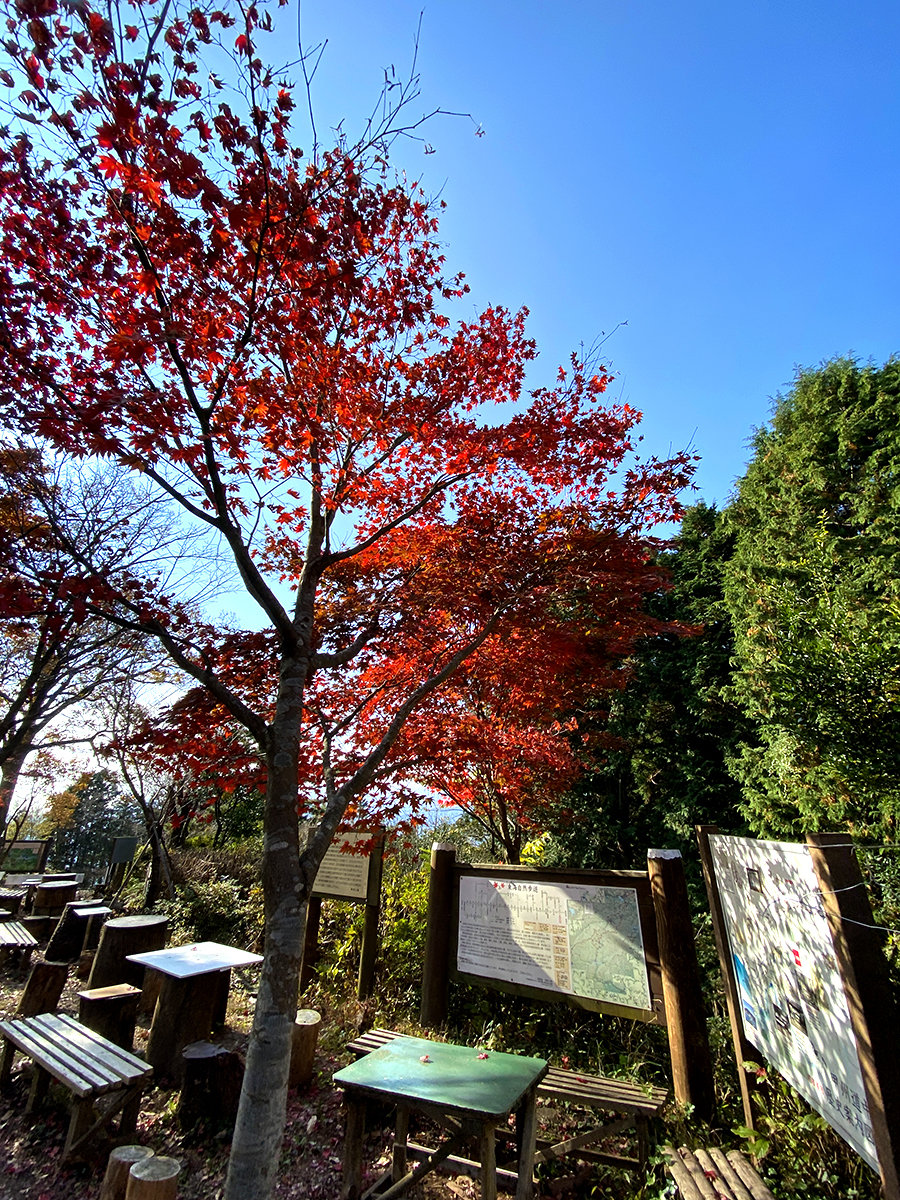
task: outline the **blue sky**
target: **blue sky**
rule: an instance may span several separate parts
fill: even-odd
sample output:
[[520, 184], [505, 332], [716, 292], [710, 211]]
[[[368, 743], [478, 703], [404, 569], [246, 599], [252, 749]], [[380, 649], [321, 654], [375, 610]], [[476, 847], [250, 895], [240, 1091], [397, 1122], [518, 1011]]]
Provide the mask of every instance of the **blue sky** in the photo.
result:
[[[437, 118], [425, 131], [434, 155], [413, 144], [399, 148], [394, 161], [448, 202], [441, 229], [449, 266], [468, 275], [473, 310], [492, 302], [531, 309], [530, 330], [542, 351], [532, 382], [548, 382], [572, 349], [614, 331], [603, 349], [618, 377], [612, 393], [643, 411], [645, 448], [659, 454], [691, 442], [701, 456], [698, 496], [722, 504], [745, 464], [749, 434], [769, 415], [771, 398], [790, 383], [795, 369], [847, 352], [881, 361], [900, 348], [900, 223], [897, 212], [900, 177], [900, 4], [871, 0], [854, 7], [832, 2], [601, 0], [595, 3], [433, 0], [424, 7], [418, 61], [423, 90], [416, 111], [439, 107], [470, 113], [485, 137], [468, 120]], [[386, 67], [407, 72], [422, 4], [405, 1], [301, 0], [304, 45], [329, 40], [313, 89], [320, 131], [344, 118], [352, 134], [376, 97]], [[290, 55], [291, 7], [282, 52]]]

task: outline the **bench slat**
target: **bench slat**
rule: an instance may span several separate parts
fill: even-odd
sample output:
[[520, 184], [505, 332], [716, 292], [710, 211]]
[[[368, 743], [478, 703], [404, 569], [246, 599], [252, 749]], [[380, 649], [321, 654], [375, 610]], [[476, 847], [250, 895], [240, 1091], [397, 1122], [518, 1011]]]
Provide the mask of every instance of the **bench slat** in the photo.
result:
[[23, 949], [37, 946], [37, 939], [20, 921], [0, 922], [0, 947], [6, 947]]
[[72, 1047], [77, 1047], [85, 1062], [98, 1071], [108, 1072], [125, 1084], [151, 1075], [152, 1066], [135, 1055], [111, 1042], [98, 1033], [84, 1025], [68, 1014], [44, 1014], [35, 1019], [58, 1029]]
[[[40, 1029], [16, 1027], [19, 1022], [5, 1021], [0, 1023], [0, 1033], [17, 1049], [81, 1099], [104, 1092], [117, 1085], [117, 1081], [98, 1074], [71, 1059], [66, 1048], [45, 1031]], [[30, 1022], [35, 1018], [23, 1018]]]
[[122, 1086], [148, 1078], [152, 1070], [148, 1064], [113, 1045], [66, 1015], [42, 1014], [35, 1017], [0, 1022], [0, 1031], [14, 1046], [81, 1099], [106, 1093]]

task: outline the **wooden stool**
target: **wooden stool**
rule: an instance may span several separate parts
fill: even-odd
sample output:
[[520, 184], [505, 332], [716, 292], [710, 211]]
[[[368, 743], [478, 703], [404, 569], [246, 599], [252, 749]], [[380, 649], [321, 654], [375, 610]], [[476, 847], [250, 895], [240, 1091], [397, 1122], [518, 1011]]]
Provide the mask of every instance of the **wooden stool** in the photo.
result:
[[177, 1192], [177, 1182], [181, 1169], [180, 1160], [163, 1156], [154, 1156], [145, 1158], [131, 1165], [126, 1192], [126, 1200], [175, 1200]]
[[305, 1009], [298, 1011], [292, 1033], [292, 1043], [289, 1079], [289, 1087], [297, 1088], [306, 1087], [312, 1078], [318, 1034], [321, 1022], [321, 1016], [317, 1011]]
[[127, 1185], [131, 1167], [137, 1162], [154, 1155], [154, 1151], [150, 1148], [137, 1145], [127, 1145], [114, 1148], [110, 1155], [100, 1193], [99, 1200], [125, 1200]]
[[118, 984], [101, 988], [91, 989], [79, 992], [79, 1022], [122, 1048], [130, 1051], [133, 1046], [138, 1000], [142, 990], [127, 984]]

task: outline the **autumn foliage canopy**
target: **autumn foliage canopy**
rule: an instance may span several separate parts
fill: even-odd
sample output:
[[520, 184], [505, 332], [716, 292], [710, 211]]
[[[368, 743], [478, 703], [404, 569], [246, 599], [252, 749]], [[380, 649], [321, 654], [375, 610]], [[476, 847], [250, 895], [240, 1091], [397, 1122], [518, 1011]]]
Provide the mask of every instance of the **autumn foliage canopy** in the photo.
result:
[[[600, 681], [643, 629], [637, 600], [659, 580], [648, 564], [647, 528], [676, 514], [690, 465], [684, 456], [639, 462], [632, 455], [633, 409], [606, 403], [607, 372], [576, 357], [547, 387], [522, 390], [536, 351], [525, 330], [525, 312], [496, 307], [460, 320], [465, 282], [445, 269], [434, 204], [420, 185], [394, 174], [386, 157], [413, 98], [406, 87], [359, 136], [322, 149], [309, 129], [305, 154], [291, 125], [300, 106], [289, 78], [266, 65], [262, 47], [275, 18], [263, 4], [208, 6], [141, 0], [97, 10], [86, 0], [8, 1], [0, 91], [0, 415], [8, 434], [85, 462], [112, 458], [167, 498], [181, 519], [206, 530], [253, 608], [252, 632], [186, 603], [163, 570], [102, 572], [92, 546], [68, 539], [68, 585], [88, 608], [155, 638], [215, 708], [247, 731], [267, 763], [267, 960], [257, 1020], [290, 1022], [297, 998], [283, 964], [299, 957], [297, 914], [335, 827], [362, 797], [386, 798], [392, 777], [427, 778], [422, 751], [446, 764], [466, 750], [464, 711], [474, 691], [496, 720], [518, 720], [560, 665], [590, 658]], [[238, 1120], [229, 1196], [264, 1195], [273, 1169], [259, 1150], [246, 1155]], [[320, 819], [298, 870], [298, 806]], [[276, 1071], [289, 1025], [262, 1048]], [[257, 1078], [252, 1047], [247, 1078]]]

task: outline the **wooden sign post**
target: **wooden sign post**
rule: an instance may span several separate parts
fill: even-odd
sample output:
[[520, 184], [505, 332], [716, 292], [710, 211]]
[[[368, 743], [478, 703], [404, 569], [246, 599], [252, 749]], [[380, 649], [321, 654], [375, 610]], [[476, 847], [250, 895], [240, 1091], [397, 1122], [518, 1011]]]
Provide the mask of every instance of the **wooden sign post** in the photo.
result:
[[897, 999], [889, 978], [883, 950], [884, 930], [876, 926], [854, 850], [846, 834], [807, 834], [808, 843], [832, 937], [836, 957], [843, 981], [867, 1100], [885, 1200], [900, 1200], [900, 1076], [896, 1070], [898, 1014]]
[[711, 1119], [715, 1106], [715, 1087], [704, 1005], [682, 857], [677, 850], [649, 850], [648, 869], [655, 909], [674, 1093], [677, 1100], [693, 1106], [696, 1115], [703, 1120]]

